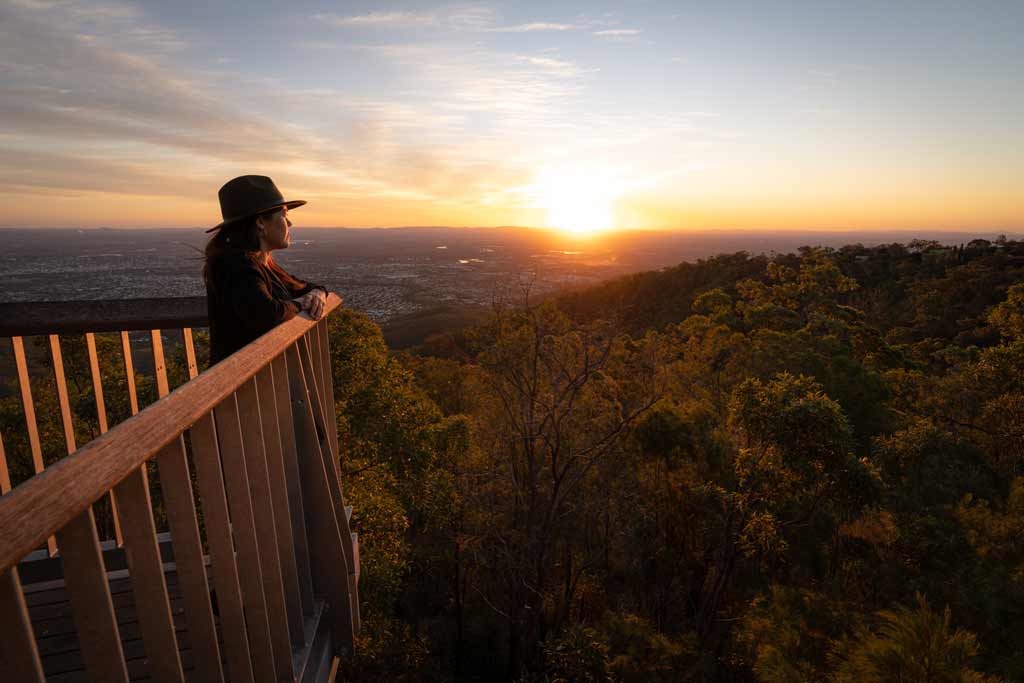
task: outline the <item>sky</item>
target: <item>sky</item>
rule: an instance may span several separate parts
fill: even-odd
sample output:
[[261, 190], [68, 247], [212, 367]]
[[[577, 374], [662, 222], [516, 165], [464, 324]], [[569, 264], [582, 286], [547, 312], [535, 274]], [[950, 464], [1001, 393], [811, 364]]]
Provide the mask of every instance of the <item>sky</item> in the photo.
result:
[[310, 202], [290, 215], [297, 225], [371, 227], [421, 225], [554, 227], [584, 232], [602, 229], [902, 229], [1018, 231], [1024, 227], [1024, 2], [1014, 0], [696, 2], [670, 1], [362, 2], [264, 2], [56, 0], [0, 0], [0, 227], [195, 227], [221, 222], [216, 192], [227, 179], [244, 174], [270, 175], [287, 197]]

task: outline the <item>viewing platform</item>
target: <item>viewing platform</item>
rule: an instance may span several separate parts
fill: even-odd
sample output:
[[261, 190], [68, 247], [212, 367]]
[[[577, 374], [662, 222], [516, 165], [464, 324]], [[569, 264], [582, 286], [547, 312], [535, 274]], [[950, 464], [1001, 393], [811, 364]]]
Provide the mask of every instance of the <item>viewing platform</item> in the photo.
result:
[[[192, 329], [207, 325], [205, 298], [14, 304], [0, 304], [0, 336], [11, 339], [27, 442], [33, 475], [11, 489], [10, 433], [0, 434], [0, 673], [2, 681], [323, 681], [332, 680], [340, 658], [351, 654], [360, 625], [358, 600], [359, 548], [341, 487], [327, 318], [341, 303], [331, 294], [320, 322], [297, 316], [199, 375]], [[45, 409], [33, 401], [31, 364], [24, 337], [46, 336], [67, 456], [45, 467], [38, 415]], [[79, 446], [61, 348], [61, 337], [84, 334], [99, 437]], [[131, 416], [108, 430], [97, 334], [120, 334], [121, 359]], [[157, 400], [140, 410], [129, 332], [148, 331]], [[180, 329], [188, 380], [170, 392], [162, 331]], [[115, 538], [100, 539], [93, 507], [109, 496]]]

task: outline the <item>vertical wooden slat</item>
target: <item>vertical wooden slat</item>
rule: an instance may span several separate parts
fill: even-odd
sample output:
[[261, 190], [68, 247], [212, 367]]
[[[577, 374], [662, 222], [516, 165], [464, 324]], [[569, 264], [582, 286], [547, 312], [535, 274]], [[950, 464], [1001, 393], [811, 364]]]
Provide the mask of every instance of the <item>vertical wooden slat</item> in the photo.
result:
[[[242, 430], [243, 448], [259, 554], [263, 593], [270, 632], [277, 677], [282, 680], [294, 679], [294, 670], [291, 659], [291, 643], [276, 531], [275, 511], [270, 489], [266, 450], [262, 425], [260, 399], [255, 378], [241, 384], [237, 392], [239, 424], [245, 426]], [[288, 513], [285, 507], [279, 512], [283, 516]], [[265, 400], [273, 401], [273, 394], [269, 394]]]
[[185, 327], [182, 331], [186, 355], [187, 368], [189, 379], [194, 379], [198, 374], [197, 364], [194, 347], [194, 342], [192, 334], [192, 329]]
[[[323, 457], [336, 518], [344, 536], [349, 534], [348, 522], [344, 509], [345, 505], [337, 469], [337, 456], [327, 435], [326, 417], [320, 403], [311, 401], [312, 415], [313, 422], [320, 437], [320, 451]], [[312, 366], [314, 362], [308, 345], [304, 344], [304, 340], [300, 339], [297, 345], [301, 356], [303, 375], [308, 386], [312, 384], [313, 378]], [[346, 547], [346, 553], [349, 559], [349, 573], [354, 573], [354, 565], [348, 542], [344, 540]]]
[[214, 413], [232, 524], [235, 536], [238, 561], [241, 570], [240, 577], [255, 679], [271, 681], [275, 679], [274, 655], [263, 587], [262, 566], [256, 533], [243, 442], [236, 397], [232, 394], [214, 409]]
[[140, 630], [146, 654], [150, 664], [150, 674], [156, 682], [182, 682], [184, 678], [163, 570], [151, 505], [145, 465], [130, 474], [115, 487], [117, 512], [123, 518], [132, 522], [125, 527], [125, 545]]
[[314, 608], [310, 562], [301, 479], [301, 473], [298, 461], [286, 355], [281, 353], [271, 364], [274, 380], [274, 385], [283, 463], [288, 495], [296, 562], [303, 615], [312, 616]]
[[224, 680], [216, 631], [209, 592], [208, 578], [204, 561], [202, 545], [183, 438], [179, 438], [160, 450], [156, 456], [164, 502], [166, 507], [173, 545], [178, 580], [183, 589], [184, 605], [195, 669], [190, 677], [205, 683], [219, 683]]
[[126, 381], [128, 390], [131, 415], [138, 414], [138, 403], [134, 369], [129, 335], [127, 331], [120, 331], [124, 364], [126, 375]]
[[42, 683], [45, 679], [31, 622], [22, 591], [16, 567], [11, 567], [0, 574], [0, 670], [3, 674], [4, 680]]
[[[28, 435], [34, 474], [43, 472], [44, 466], [35, 411], [23, 342], [22, 337], [14, 336], [12, 340], [21, 397]], [[56, 554], [57, 548], [55, 537], [51, 536], [47, 539], [48, 554], [52, 556]]]
[[39, 474], [44, 467], [38, 429], [27, 366], [22, 337], [14, 336], [12, 342], [21, 396], [28, 434], [34, 474]]
[[99, 367], [97, 349], [95, 341], [95, 335], [92, 333], [86, 333], [85, 338], [86, 338], [90, 367], [91, 378], [93, 386], [100, 434], [104, 434], [108, 429], [108, 425], [102, 386], [102, 379]]
[[305, 335], [310, 356], [308, 364], [312, 368], [320, 400], [320, 409], [324, 419], [321, 426], [330, 442], [331, 448], [331, 465], [336, 477], [340, 479], [340, 464], [338, 458], [337, 426], [333, 401], [333, 387], [329, 390], [327, 385], [330, 372], [323, 362], [326, 339], [321, 337], [319, 330], [327, 325], [325, 320], [317, 324]]
[[323, 373], [323, 369], [320, 361], [321, 357], [320, 352], [320, 341], [316, 326], [313, 326], [304, 336], [306, 343], [310, 350], [313, 362], [311, 367], [316, 384], [318, 396], [323, 409], [326, 410], [326, 397]]
[[72, 609], [82, 655], [90, 680], [109, 682], [129, 681], [119, 633], [91, 508], [89, 507], [56, 533], [63, 563], [64, 578]]
[[59, 339], [58, 335], [49, 335], [49, 341], [57, 393], [67, 453], [71, 454], [77, 449], [72, 415], [71, 413]]
[[338, 439], [334, 389], [332, 365], [329, 346], [328, 323], [326, 317], [317, 326], [318, 333], [320, 338], [320, 350], [321, 354], [325, 389], [326, 405], [330, 424], [328, 430], [328, 435], [332, 442], [334, 453], [339, 457], [337, 461], [340, 477], [340, 452]]
[[230, 678], [233, 682], [253, 682], [253, 673], [240, 586], [231, 529], [213, 417], [208, 414], [191, 427], [190, 434], [194, 461], [212, 563], [225, 648]]
[[310, 404], [315, 398], [307, 383], [297, 343], [286, 350], [297, 448], [302, 475], [303, 495], [310, 541], [309, 547], [314, 588], [325, 594], [332, 608], [334, 636], [340, 645], [351, 650], [354, 645], [354, 630], [347, 572], [337, 570], [348, 566], [323, 458]]
[[351, 533], [349, 537], [351, 541], [352, 555], [354, 559], [355, 573], [348, 576], [349, 582], [349, 592], [353, 600], [353, 622], [357, 633], [361, 630], [361, 618], [358, 593], [358, 587], [360, 568], [360, 558], [358, 537], [358, 533]]
[[[91, 378], [94, 390], [94, 395], [100, 434], [104, 434], [108, 429], [108, 425], [102, 386], [102, 378], [99, 365], [94, 333], [85, 333], [90, 366]], [[115, 536], [118, 546], [123, 545], [123, 537], [115, 497], [115, 491], [110, 491], [112, 515], [115, 529]]]
[[158, 328], [150, 331], [151, 337], [152, 353], [154, 364], [154, 370], [157, 387], [157, 394], [158, 398], [162, 398], [169, 393], [167, 375], [163, 349], [161, 332]]
[[274, 520], [289, 629], [292, 644], [299, 646], [305, 645], [303, 618], [294, 540], [291, 521], [286, 478], [282, 453], [276, 397], [275, 382], [272, 365], [268, 365], [256, 375], [263, 439], [265, 447], [271, 499], [270, 504], [274, 512]]
[[11, 485], [7, 460], [2, 439], [2, 435], [0, 435], [0, 495], [4, 495], [11, 490]]

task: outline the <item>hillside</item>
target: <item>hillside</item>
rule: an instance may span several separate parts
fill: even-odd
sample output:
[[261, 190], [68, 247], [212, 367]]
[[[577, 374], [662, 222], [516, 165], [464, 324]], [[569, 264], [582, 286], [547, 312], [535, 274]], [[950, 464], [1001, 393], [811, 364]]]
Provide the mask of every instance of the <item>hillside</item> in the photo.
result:
[[[845, 274], [856, 281], [859, 289], [845, 300], [865, 313], [869, 322], [885, 333], [906, 334], [926, 319], [936, 323], [927, 329], [918, 329], [910, 338], [939, 337], [952, 340], [962, 333], [972, 334], [985, 310], [1004, 298], [1007, 286], [1024, 279], [1024, 242], [975, 240], [955, 248], [933, 241], [919, 241], [904, 245], [897, 243], [867, 247], [860, 245], [821, 249]], [[615, 317], [631, 334], [681, 321], [693, 313], [692, 302], [701, 294], [717, 287], [733, 295], [737, 283], [747, 278], [766, 280], [769, 258], [738, 252], [679, 264], [672, 267], [619, 277], [594, 287], [558, 295], [557, 305], [578, 321]], [[782, 255], [774, 260], [792, 267], [800, 257]]]
[[[500, 309], [485, 325], [431, 342], [404, 363], [443, 413], [468, 421], [468, 447], [444, 466], [456, 495], [446, 527], [414, 538], [411, 553], [428, 552], [430, 572], [412, 577], [398, 613], [411, 609], [430, 649], [464, 673], [501, 677], [526, 670], [525, 680], [761, 680], [765, 681], [1018, 680], [1024, 677], [1024, 641], [1014, 625], [1024, 613], [1024, 384], [1024, 243], [1003, 240], [946, 247], [934, 242], [816, 249], [771, 258], [738, 253], [629, 276], [529, 306]], [[447, 606], [415, 607], [406, 599], [441, 589], [450, 597]]]
[[[363, 314], [346, 308], [328, 321], [344, 488], [360, 535], [363, 632], [355, 655], [342, 669], [341, 680], [450, 681], [1024, 681], [1024, 353], [1024, 242], [1003, 241], [950, 248], [935, 243], [818, 249], [774, 257], [734, 253], [627, 277], [523, 305], [499, 307], [471, 327], [433, 338], [413, 352], [390, 350], [379, 327]], [[69, 337], [63, 348], [79, 443], [98, 434], [84, 339]], [[14, 484], [32, 472], [18, 392], [13, 384], [0, 400], [0, 426]], [[64, 455], [53, 383], [42, 376], [32, 379], [46, 462]], [[461, 322], [460, 312], [441, 308], [403, 323], [402, 334], [413, 340], [436, 319]], [[122, 379], [104, 388], [112, 424], [129, 416]], [[117, 377], [119, 339], [97, 335], [105, 376]], [[101, 538], [113, 533], [109, 502], [94, 506]], [[186, 380], [183, 357], [177, 353], [167, 362], [172, 387]], [[155, 400], [151, 379], [137, 376], [142, 405]], [[209, 339], [198, 334], [197, 349], [205, 366]]]

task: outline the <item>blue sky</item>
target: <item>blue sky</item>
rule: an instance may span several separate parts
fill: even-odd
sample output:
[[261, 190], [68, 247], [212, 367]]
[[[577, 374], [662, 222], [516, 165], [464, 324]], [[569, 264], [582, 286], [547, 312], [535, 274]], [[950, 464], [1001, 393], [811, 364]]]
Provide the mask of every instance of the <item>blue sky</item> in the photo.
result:
[[259, 3], [0, 0], [0, 196], [10, 208], [0, 225], [201, 225], [217, 223], [216, 189], [230, 177], [248, 172], [272, 175], [287, 194], [311, 201], [296, 216], [309, 225], [543, 225], [578, 214], [606, 228], [1023, 228], [1020, 185], [1024, 172], [1024, 40], [1024, 2], [771, 2]]

